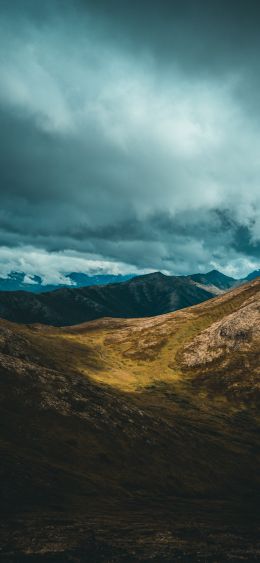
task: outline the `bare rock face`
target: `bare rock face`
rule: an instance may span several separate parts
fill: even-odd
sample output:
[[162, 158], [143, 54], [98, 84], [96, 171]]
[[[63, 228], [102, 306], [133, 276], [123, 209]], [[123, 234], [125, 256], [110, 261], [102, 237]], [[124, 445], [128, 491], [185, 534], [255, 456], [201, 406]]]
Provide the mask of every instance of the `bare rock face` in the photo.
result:
[[184, 348], [182, 362], [184, 366], [198, 367], [212, 362], [217, 359], [222, 359], [227, 365], [231, 356], [239, 352], [246, 351], [253, 347], [260, 349], [260, 302], [259, 297], [253, 302], [249, 302], [241, 309], [230, 314], [219, 321], [213, 323], [210, 327], [203, 331]]

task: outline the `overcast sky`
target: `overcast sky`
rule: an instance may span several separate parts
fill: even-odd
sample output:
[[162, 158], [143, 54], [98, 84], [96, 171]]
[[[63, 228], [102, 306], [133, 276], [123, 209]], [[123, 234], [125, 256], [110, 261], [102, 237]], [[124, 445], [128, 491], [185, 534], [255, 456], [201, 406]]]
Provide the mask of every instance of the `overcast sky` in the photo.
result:
[[14, 269], [43, 274], [47, 282], [57, 281], [67, 271], [126, 273], [159, 270], [175, 274], [183, 274], [217, 268], [237, 278], [260, 266], [260, 2], [253, 0], [73, 0], [0, 0], [0, 129], [1, 133], [0, 170], [0, 275]]

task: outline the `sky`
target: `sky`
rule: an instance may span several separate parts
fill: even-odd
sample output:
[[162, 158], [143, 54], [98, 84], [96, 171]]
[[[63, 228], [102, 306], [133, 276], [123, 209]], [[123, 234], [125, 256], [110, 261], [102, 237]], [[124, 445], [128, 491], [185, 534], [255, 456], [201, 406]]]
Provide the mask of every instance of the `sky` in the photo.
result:
[[157, 271], [178, 275], [217, 269], [239, 278], [260, 266], [260, 2], [253, 0], [108, 0], [0, 0], [0, 127], [1, 135], [0, 166], [0, 276], [13, 270], [42, 275], [46, 283], [64, 281], [64, 275], [72, 270], [90, 273], [121, 273]]

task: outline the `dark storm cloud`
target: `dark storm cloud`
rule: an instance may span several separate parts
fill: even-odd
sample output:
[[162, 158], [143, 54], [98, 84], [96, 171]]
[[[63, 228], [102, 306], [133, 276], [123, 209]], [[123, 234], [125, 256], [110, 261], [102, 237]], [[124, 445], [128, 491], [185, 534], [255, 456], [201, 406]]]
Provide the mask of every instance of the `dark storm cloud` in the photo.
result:
[[14, 267], [19, 257], [24, 268], [38, 264], [32, 248], [39, 249], [39, 267], [54, 271], [52, 256], [59, 256], [56, 267], [68, 268], [68, 255], [83, 269], [83, 258], [87, 269], [90, 259], [97, 260], [97, 269], [106, 260], [120, 264], [120, 268], [159, 269], [180, 273], [217, 266], [231, 273], [244, 273], [259, 261], [260, 219], [259, 161], [260, 131], [257, 92], [258, 75], [260, 6], [258, 2], [201, 0], [163, 2], [56, 0], [43, 2], [18, 0], [1, 1], [0, 83], [1, 173], [0, 243], [4, 249], [0, 258]]
[[[259, 35], [260, 5], [258, 0], [202, 0], [165, 0], [161, 2], [153, 0], [109, 0], [54, 0], [41, 3], [34, 0], [2, 0], [1, 5], [4, 15], [13, 17], [13, 23], [20, 21], [31, 23], [39, 28], [47, 28], [50, 21], [61, 27], [67, 19], [77, 23], [81, 22], [80, 31], [82, 38], [90, 34], [89, 23], [93, 26], [96, 39], [105, 41], [137, 54], [150, 54], [159, 65], [176, 64], [192, 73], [212, 74], [217, 73], [223, 74], [227, 71], [243, 67], [253, 77], [253, 69], [258, 67], [260, 39]], [[72, 43], [75, 39], [73, 30], [66, 38]]]
[[206, 62], [212, 71], [212, 65], [220, 61], [222, 70], [225, 65], [243, 61], [259, 44], [259, 22], [260, 8], [258, 0], [228, 0], [166, 0], [162, 3], [157, 0], [144, 1], [112, 0], [108, 3], [104, 0], [81, 0], [80, 5], [107, 23], [113, 29], [115, 36], [120, 38], [124, 37], [131, 43], [145, 46], [164, 61], [177, 59], [181, 64], [186, 63], [196, 62], [196, 66], [201, 63], [204, 69]]

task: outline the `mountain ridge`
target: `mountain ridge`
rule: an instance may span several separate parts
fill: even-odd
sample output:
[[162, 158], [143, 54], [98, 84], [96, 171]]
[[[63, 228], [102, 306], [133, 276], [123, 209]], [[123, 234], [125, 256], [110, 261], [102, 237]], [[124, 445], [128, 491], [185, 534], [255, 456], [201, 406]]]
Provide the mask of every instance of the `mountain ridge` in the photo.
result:
[[[156, 272], [134, 277], [128, 280], [114, 284], [100, 285], [79, 288], [65, 287], [38, 294], [20, 291], [16, 292], [0, 292], [0, 317], [23, 323], [44, 323], [58, 326], [75, 324], [107, 316], [132, 318], [159, 315], [193, 305], [207, 300], [230, 288], [232, 279], [214, 270], [204, 275], [198, 274], [194, 276], [168, 276], [160, 272]], [[238, 285], [236, 280], [233, 285]]]

